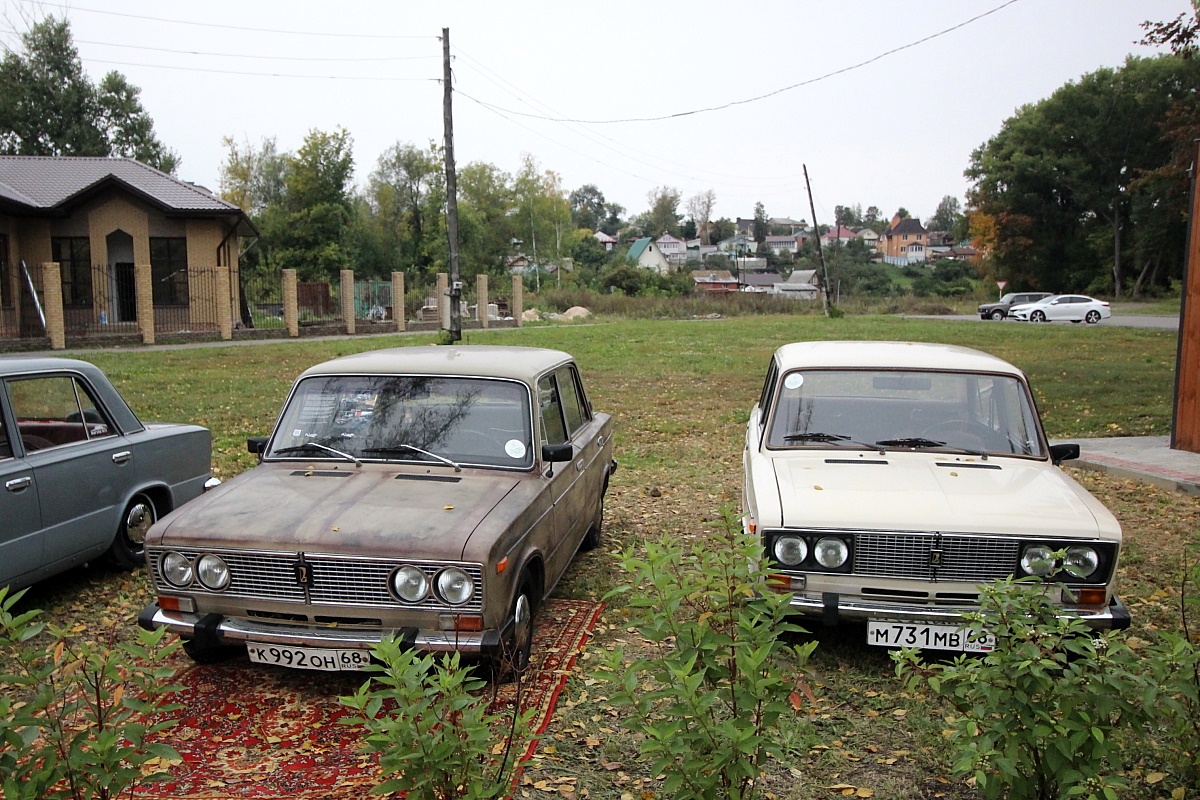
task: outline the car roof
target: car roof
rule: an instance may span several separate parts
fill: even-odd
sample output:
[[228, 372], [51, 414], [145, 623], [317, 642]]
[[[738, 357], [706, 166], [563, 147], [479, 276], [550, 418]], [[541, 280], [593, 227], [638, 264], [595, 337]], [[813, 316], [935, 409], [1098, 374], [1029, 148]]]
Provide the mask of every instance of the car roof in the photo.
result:
[[99, 372], [98, 368], [88, 362], [74, 359], [37, 356], [0, 355], [0, 375], [7, 376], [59, 370], [69, 370], [92, 376]]
[[336, 358], [316, 365], [304, 371], [300, 377], [333, 374], [396, 374], [449, 375], [505, 378], [528, 382], [548, 370], [574, 360], [565, 352], [550, 349], [523, 347], [470, 345], [458, 346], [438, 346], [434, 345], [393, 348], [370, 351]]
[[776, 350], [775, 356], [783, 370], [810, 368], [860, 368], [907, 369], [1004, 373], [1022, 377], [1022, 371], [1002, 359], [980, 351], [955, 345], [929, 343], [876, 341], [809, 341], [783, 345]]

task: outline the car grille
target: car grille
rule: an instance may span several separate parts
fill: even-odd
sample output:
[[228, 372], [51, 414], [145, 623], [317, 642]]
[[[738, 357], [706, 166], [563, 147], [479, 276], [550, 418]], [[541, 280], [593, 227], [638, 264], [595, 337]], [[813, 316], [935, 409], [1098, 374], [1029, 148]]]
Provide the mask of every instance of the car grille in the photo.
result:
[[932, 534], [918, 534], [883, 532], [855, 533], [854, 540], [853, 573], [864, 575], [946, 581], [980, 582], [1001, 579], [1012, 575], [1017, 565], [1019, 542], [1010, 539]]
[[[279, 602], [395, 608], [399, 606], [423, 609], [453, 610], [460, 613], [478, 613], [482, 607], [482, 569], [480, 565], [442, 562], [431, 563], [393, 559], [369, 559], [298, 553], [195, 550], [175, 550], [193, 561], [205, 552], [218, 555], [227, 563], [231, 576], [230, 585], [222, 592], [212, 592], [195, 583], [185, 591], [191, 594], [205, 594]], [[388, 578], [395, 568], [405, 564], [422, 569], [432, 585], [438, 570], [448, 566], [457, 566], [471, 576], [475, 589], [471, 600], [459, 606], [449, 606], [431, 595], [419, 603], [409, 604], [396, 600], [388, 591]], [[166, 551], [150, 550], [146, 556], [159, 590], [167, 592], [179, 591], [161, 578], [160, 561]], [[308, 588], [298, 581], [296, 567], [302, 561], [311, 569], [312, 580]]]

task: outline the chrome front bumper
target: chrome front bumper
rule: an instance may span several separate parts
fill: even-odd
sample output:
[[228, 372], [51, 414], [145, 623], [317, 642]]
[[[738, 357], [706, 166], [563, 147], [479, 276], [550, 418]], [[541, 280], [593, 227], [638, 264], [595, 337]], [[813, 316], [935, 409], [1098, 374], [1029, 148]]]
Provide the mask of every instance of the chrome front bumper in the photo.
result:
[[394, 633], [403, 646], [427, 652], [458, 652], [468, 655], [485, 657], [499, 653], [501, 637], [498, 631], [464, 632], [400, 628], [393, 631], [380, 629], [362, 630], [268, 624], [249, 619], [162, 610], [155, 601], [145, 608], [138, 616], [138, 626], [148, 630], [163, 628], [181, 637], [211, 644], [230, 645], [253, 643], [316, 648], [366, 650], [379, 643], [385, 634]]
[[[793, 594], [789, 604], [793, 610], [806, 616], [819, 617], [825, 625], [832, 626], [843, 620], [891, 620], [937, 624], [963, 623], [965, 614], [979, 609], [965, 606], [935, 606], [890, 604], [843, 598], [839, 593], [828, 592], [817, 598]], [[1095, 630], [1113, 629], [1124, 630], [1131, 625], [1131, 616], [1124, 604], [1114, 595], [1106, 609], [1063, 607], [1063, 614], [1076, 617]]]

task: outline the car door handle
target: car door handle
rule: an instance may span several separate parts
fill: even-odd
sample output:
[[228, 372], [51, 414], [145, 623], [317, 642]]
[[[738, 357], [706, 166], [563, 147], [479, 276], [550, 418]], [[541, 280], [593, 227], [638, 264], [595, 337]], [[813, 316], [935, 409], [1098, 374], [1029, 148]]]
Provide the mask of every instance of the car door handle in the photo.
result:
[[585, 463], [583, 459], [580, 459], [576, 461], [577, 472], [583, 472], [585, 469]]
[[596, 443], [598, 447], [603, 447], [606, 441], [605, 435], [601, 434], [596, 438]]
[[11, 492], [19, 492], [29, 487], [32, 483], [32, 477], [25, 476], [25, 477], [18, 478], [6, 481], [5, 486], [6, 489]]
[[120, 451], [112, 455], [112, 462], [119, 464], [127, 462], [131, 457], [131, 451], [125, 450], [127, 451]]

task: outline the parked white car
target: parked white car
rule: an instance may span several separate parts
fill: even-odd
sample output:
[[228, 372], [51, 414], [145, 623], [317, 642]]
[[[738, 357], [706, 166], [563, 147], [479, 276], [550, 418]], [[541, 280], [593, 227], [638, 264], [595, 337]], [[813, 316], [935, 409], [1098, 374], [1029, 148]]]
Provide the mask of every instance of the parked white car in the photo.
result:
[[1049, 594], [1065, 614], [1077, 616], [1096, 629], [1128, 627], [1130, 615], [1115, 594], [1115, 577], [1122, 540], [1120, 525], [1110, 512], [1057, 465], [1080, 454], [1078, 444], [1048, 445], [1025, 374], [1012, 365], [982, 352], [948, 345], [887, 342], [804, 342], [781, 346], [774, 354], [759, 401], [751, 410], [744, 447], [743, 511], [745, 529], [761, 537], [775, 589], [790, 593], [793, 611], [832, 626], [846, 620], [866, 621], [868, 644], [966, 651], [991, 649], [991, 638], [969, 639], [963, 632], [962, 613], [979, 609], [980, 585], [1012, 576], [1041, 576], [1054, 585]]
[[1036, 302], [1014, 306], [1009, 311], [1009, 316], [1017, 320], [1038, 322], [1057, 321], [1070, 321], [1074, 323], [1086, 322], [1092, 324], [1111, 317], [1111, 309], [1109, 303], [1086, 296], [1078, 295], [1055, 295]]

